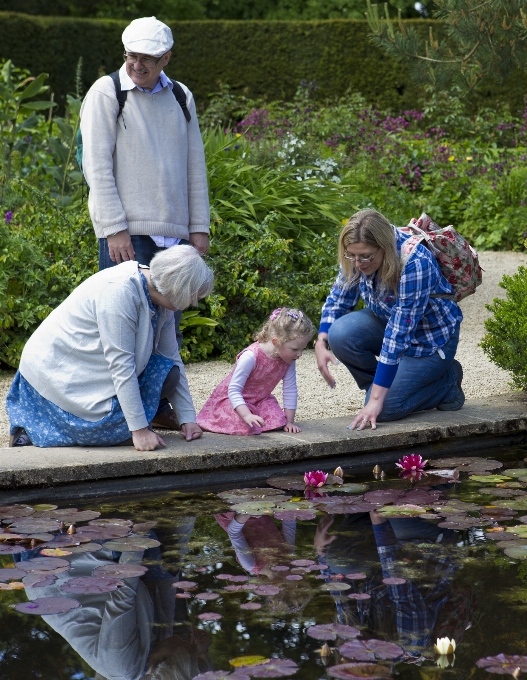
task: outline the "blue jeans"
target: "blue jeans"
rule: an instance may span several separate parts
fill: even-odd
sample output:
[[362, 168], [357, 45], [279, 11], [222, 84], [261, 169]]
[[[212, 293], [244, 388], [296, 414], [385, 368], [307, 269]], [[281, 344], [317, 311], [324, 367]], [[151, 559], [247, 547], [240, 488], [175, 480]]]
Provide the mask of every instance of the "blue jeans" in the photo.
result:
[[[147, 235], [132, 235], [131, 239], [135, 254], [136, 260], [141, 264], [148, 266], [155, 254], [166, 249], [158, 247], [152, 238]], [[107, 238], [99, 238], [99, 271], [115, 266], [118, 264], [110, 259]], [[177, 342], [180, 350], [183, 342], [183, 336], [179, 328], [183, 311], [177, 311], [174, 315]], [[167, 398], [162, 398], [160, 404], [157, 415], [169, 410], [170, 406]], [[188, 244], [187, 240], [182, 239], [179, 244]]]
[[[442, 348], [445, 358], [441, 358], [437, 352], [430, 356], [415, 357], [403, 355], [394, 380], [386, 396], [381, 413], [378, 418], [379, 422], [397, 420], [417, 411], [433, 409], [443, 402], [447, 403], [453, 401], [458, 394], [457, 379], [453, 364], [459, 338], [459, 325], [452, 337]], [[334, 354], [349, 370], [360, 389], [366, 390], [365, 405], [368, 401], [378, 362], [376, 357], [380, 354], [385, 332], [386, 323], [369, 309], [366, 308], [346, 314], [333, 323], [329, 330], [329, 343]]]

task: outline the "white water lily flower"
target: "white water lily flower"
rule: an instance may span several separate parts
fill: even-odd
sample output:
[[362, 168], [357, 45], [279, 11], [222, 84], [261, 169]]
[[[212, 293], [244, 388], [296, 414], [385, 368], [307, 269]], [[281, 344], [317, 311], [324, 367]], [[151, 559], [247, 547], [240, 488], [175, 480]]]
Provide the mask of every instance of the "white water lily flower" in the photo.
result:
[[454, 653], [456, 648], [456, 644], [454, 639], [450, 640], [447, 636], [443, 638], [438, 638], [435, 646], [434, 644], [434, 649], [438, 655], [450, 655]]

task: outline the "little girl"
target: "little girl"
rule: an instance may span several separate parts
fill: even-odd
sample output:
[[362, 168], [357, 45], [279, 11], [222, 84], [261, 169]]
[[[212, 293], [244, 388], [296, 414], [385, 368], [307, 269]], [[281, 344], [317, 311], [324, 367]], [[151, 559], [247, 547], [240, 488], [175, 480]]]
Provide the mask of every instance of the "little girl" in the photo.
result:
[[[202, 430], [226, 434], [241, 435], [257, 434], [282, 427], [286, 432], [297, 433], [302, 430], [293, 423], [297, 404], [297, 394], [295, 361], [299, 358], [314, 333], [313, 323], [298, 309], [283, 308], [274, 310], [260, 332], [254, 336], [257, 341], [239, 353], [234, 369], [215, 389], [199, 413], [197, 421]], [[283, 397], [284, 409], [282, 410], [272, 392], [281, 379], [283, 382]]]

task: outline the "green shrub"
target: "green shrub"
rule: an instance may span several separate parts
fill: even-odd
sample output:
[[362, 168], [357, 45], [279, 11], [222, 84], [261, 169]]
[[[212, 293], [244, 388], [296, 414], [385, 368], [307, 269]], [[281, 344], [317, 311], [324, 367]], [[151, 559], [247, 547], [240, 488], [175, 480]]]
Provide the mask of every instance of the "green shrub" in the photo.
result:
[[[406, 70], [370, 42], [367, 21], [342, 19], [314, 21], [168, 21], [176, 38], [173, 58], [167, 70], [168, 75], [185, 83], [194, 92], [199, 108], [206, 108], [209, 94], [218, 90], [218, 83], [228, 83], [234, 92], [273, 101], [292, 98], [300, 81], [316, 81], [320, 100], [341, 96], [350, 90], [362, 93], [370, 103], [397, 110], [414, 107], [420, 92], [411, 82]], [[10, 58], [17, 64], [35, 73], [48, 72], [55, 101], [62, 105], [67, 94], [74, 89], [76, 64], [82, 55], [85, 65], [83, 76], [84, 92], [101, 74], [115, 71], [122, 63], [121, 37], [126, 21], [34, 16], [0, 11], [0, 58]], [[525, 74], [516, 71], [500, 86], [484, 83], [478, 98], [492, 105], [496, 99], [507, 101], [516, 109], [522, 106], [527, 81]], [[441, 35], [441, 26], [436, 20], [404, 20], [428, 36], [429, 26], [433, 25], [436, 38]]]
[[[214, 293], [199, 305], [205, 315], [220, 322], [210, 337], [214, 347], [214, 355], [230, 360], [242, 349], [252, 342], [252, 337], [273, 309], [282, 306], [300, 307], [318, 325], [320, 310], [337, 272], [336, 259], [337, 239], [340, 228], [334, 227], [326, 233], [311, 236], [309, 249], [299, 249], [292, 240], [282, 238], [272, 229], [272, 215], [255, 230], [234, 223], [222, 224], [220, 228], [215, 227], [209, 253], [210, 261], [216, 276]], [[191, 346], [193, 341], [185, 339], [185, 348]]]
[[501, 368], [510, 372], [512, 376], [512, 386], [522, 390], [527, 390], [527, 267], [520, 266], [517, 273], [511, 276], [504, 276], [499, 285], [506, 290], [506, 299], [496, 299], [487, 307], [494, 315], [485, 321], [486, 334], [481, 343], [483, 350], [492, 361]]
[[92, 226], [86, 207], [66, 216], [54, 200], [22, 180], [16, 180], [14, 189], [24, 202], [16, 212], [12, 222], [7, 224], [4, 218], [0, 220], [0, 361], [12, 367], [17, 367], [26, 340], [39, 324], [73, 289], [97, 270], [97, 248]]

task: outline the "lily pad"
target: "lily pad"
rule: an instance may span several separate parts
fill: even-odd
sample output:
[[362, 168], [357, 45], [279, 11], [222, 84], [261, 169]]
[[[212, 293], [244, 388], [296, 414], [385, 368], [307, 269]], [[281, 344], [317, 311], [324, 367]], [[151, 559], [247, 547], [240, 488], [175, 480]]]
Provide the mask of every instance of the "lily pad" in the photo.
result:
[[19, 612], [27, 614], [46, 615], [52, 615], [64, 613], [75, 608], [80, 607], [80, 603], [74, 599], [59, 597], [52, 597], [48, 598], [38, 598], [32, 601], [20, 603], [16, 604], [14, 608]]
[[82, 594], [95, 594], [111, 592], [124, 585], [122, 580], [114, 578], [107, 578], [95, 576], [89, 577], [79, 577], [70, 579], [62, 584], [59, 588], [64, 592]]
[[406, 579], [397, 577], [389, 577], [382, 580], [385, 585], [401, 585], [406, 583]]
[[18, 520], [10, 524], [10, 531], [22, 534], [29, 534], [45, 532], [59, 532], [59, 523], [55, 520], [42, 520], [29, 518], [26, 520]]
[[273, 596], [278, 594], [281, 590], [278, 586], [270, 585], [259, 585], [254, 590], [255, 594], [269, 596]]
[[243, 675], [237, 672], [230, 673], [229, 671], [223, 671], [209, 671], [196, 676], [191, 680], [250, 680], [249, 675]]
[[290, 569], [290, 567], [285, 565], [276, 565], [271, 567], [271, 570], [279, 572], [282, 571], [289, 571]]
[[369, 485], [362, 483], [345, 483], [337, 487], [339, 492], [350, 493], [361, 494], [369, 489]]
[[298, 666], [294, 661], [286, 659], [271, 659], [267, 662], [251, 666], [244, 666], [239, 669], [243, 672], [252, 677], [261, 678], [275, 678], [291, 676], [298, 671]]
[[364, 494], [364, 500], [371, 503], [386, 504], [395, 502], [398, 499], [405, 495], [404, 490], [400, 489], [377, 489], [379, 490], [370, 491]]
[[192, 581], [180, 581], [172, 583], [172, 587], [177, 588], [184, 590], [190, 590], [196, 587], [197, 586], [196, 582]]
[[350, 585], [346, 583], [332, 581], [329, 583], [325, 583], [320, 586], [322, 590], [333, 591], [339, 591], [343, 592], [352, 589]]
[[504, 675], [508, 674], [513, 675], [519, 667], [521, 673], [527, 672], [527, 656], [509, 655], [501, 653], [497, 655], [479, 659], [475, 664], [480, 668], [484, 668], [487, 672]]
[[36, 587], [47, 587], [53, 584], [58, 578], [53, 574], [45, 574], [29, 573], [24, 576], [23, 582], [27, 588]]
[[143, 534], [147, 533], [152, 529], [156, 527], [158, 523], [155, 521], [145, 522], [141, 523], [133, 524], [132, 531], [137, 534]]
[[[76, 528], [76, 535], [81, 536], [85, 536], [92, 540], [110, 540], [128, 537], [130, 533], [130, 527], [118, 525], [94, 526], [87, 525]], [[144, 539], [144, 537], [136, 537], [139, 539]]]
[[414, 489], [395, 501], [395, 505], [409, 504], [418, 505], [430, 505], [437, 502], [442, 492], [419, 489]]
[[527, 492], [525, 491], [512, 489], [490, 488], [487, 487], [478, 489], [478, 492], [485, 495], [494, 496], [498, 498], [507, 498], [523, 496], [527, 496]]
[[130, 578], [142, 576], [144, 574], [148, 571], [148, 567], [142, 565], [130, 564], [121, 564], [117, 563], [115, 564], [109, 564], [98, 567], [94, 570], [93, 575], [97, 576], [121, 578]]
[[[525, 543], [515, 541], [506, 547], [504, 552], [508, 556], [514, 559], [527, 559], [527, 544]], [[500, 547], [503, 545], [501, 542]]]
[[259, 665], [270, 661], [270, 659], [260, 655], [250, 655], [246, 656], [235, 657], [229, 661], [230, 665], [236, 668], [247, 666]]
[[68, 560], [52, 557], [35, 557], [18, 563], [18, 568], [26, 572], [39, 571], [53, 571], [62, 567], [69, 568], [70, 564]]
[[403, 649], [394, 643], [376, 639], [360, 640], [355, 639], [351, 641], [346, 642], [338, 648], [341, 655], [349, 659], [360, 661], [368, 661], [396, 659], [404, 655]]
[[38, 512], [54, 510], [58, 508], [58, 506], [51, 504], [38, 504], [33, 506], [34, 511]]
[[199, 614], [197, 618], [203, 621], [213, 621], [218, 620], [222, 618], [222, 615], [218, 613], [212, 612], [206, 612]]
[[362, 573], [351, 573], [345, 575], [345, 578], [352, 580], [362, 580], [366, 578], [366, 574]]
[[26, 576], [28, 572], [14, 568], [0, 568], [0, 582], [5, 582], [15, 580], [19, 580]]
[[246, 610], [258, 610], [263, 606], [259, 603], [255, 602], [248, 602], [240, 604], [240, 608]]
[[309, 637], [319, 640], [327, 640], [334, 641], [338, 637], [344, 640], [350, 640], [360, 636], [360, 630], [354, 627], [342, 624], [331, 623], [329, 624], [320, 624], [309, 627], [306, 632]]
[[371, 680], [383, 680], [387, 678], [391, 678], [391, 673], [389, 669], [384, 666], [378, 664], [358, 663], [348, 663], [331, 667], [327, 669], [327, 673], [332, 677], [341, 680], [363, 680], [368, 677]]
[[316, 513], [310, 510], [280, 510], [274, 513], [275, 518], [281, 520], [294, 520], [307, 521], [316, 518]]
[[65, 508], [63, 509], [58, 509], [39, 513], [39, 517], [45, 517], [62, 521], [66, 524], [74, 524], [95, 519], [99, 517], [101, 513], [96, 511], [88, 510], [78, 510], [75, 508]]
[[33, 507], [17, 504], [13, 505], [6, 505], [0, 506], [0, 520], [9, 519], [13, 518], [26, 517], [36, 513]]
[[298, 559], [291, 561], [291, 565], [295, 566], [296, 567], [308, 567], [316, 564], [317, 563], [313, 560], [309, 559]]
[[221, 596], [217, 593], [209, 592], [203, 592], [195, 595], [195, 598], [201, 600], [205, 601], [214, 600], [218, 599]]
[[429, 466], [435, 468], [459, 468], [467, 467], [477, 462], [484, 462], [487, 460], [485, 458], [473, 456], [474, 457], [461, 457], [441, 458], [433, 460], [429, 460]]
[[18, 554], [24, 552], [26, 552], [26, 548], [16, 545], [0, 545], [0, 555], [5, 554]]
[[417, 516], [425, 512], [426, 508], [425, 507], [411, 504], [403, 504], [399, 505], [389, 505], [378, 509], [378, 512], [385, 516], [396, 518], [400, 518]]
[[89, 552], [95, 552], [99, 551], [103, 549], [101, 543], [92, 542], [82, 544], [78, 546], [72, 547], [69, 549], [73, 554]]
[[347, 595], [348, 599], [359, 600], [367, 600], [371, 599], [371, 595], [367, 593], [352, 593]]
[[482, 483], [494, 484], [507, 481], [513, 478], [505, 475], [489, 475], [485, 476], [481, 475], [470, 475], [469, 479]]
[[231, 506], [231, 510], [243, 514], [248, 514], [257, 516], [266, 515], [272, 515], [277, 508], [276, 502], [271, 501], [247, 501], [249, 502], [244, 502]]
[[303, 580], [303, 577], [301, 575], [297, 574], [290, 574], [285, 577], [285, 579], [289, 581], [298, 581]]
[[67, 556], [72, 554], [72, 552], [61, 548], [46, 548], [40, 551], [40, 555], [48, 557], [62, 557]]
[[126, 552], [141, 551], [150, 548], [157, 547], [161, 545], [159, 541], [147, 537], [139, 536], [132, 536], [116, 540], [111, 540], [104, 544], [104, 549], [119, 552]]
[[94, 519], [88, 522], [88, 525], [93, 526], [114, 526], [114, 525], [131, 527], [134, 523], [130, 520], [121, 518], [97, 518], [99, 519]]

